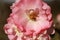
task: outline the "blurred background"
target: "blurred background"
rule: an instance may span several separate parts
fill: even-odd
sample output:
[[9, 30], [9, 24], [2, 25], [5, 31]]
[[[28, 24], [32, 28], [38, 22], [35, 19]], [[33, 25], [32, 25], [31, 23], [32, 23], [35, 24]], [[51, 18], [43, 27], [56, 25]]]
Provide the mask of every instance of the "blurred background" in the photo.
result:
[[[51, 35], [52, 40], [60, 40], [60, 0], [44, 0], [49, 6], [50, 4], [51, 10], [52, 8], [52, 12], [54, 23], [54, 25], [53, 25], [55, 29], [55, 31], [56, 31], [54, 35]], [[11, 12], [10, 6], [13, 5], [11, 4], [15, 2], [15, 0], [0, 0], [0, 40], [8, 40], [7, 36], [4, 32], [3, 27], [5, 23], [6, 25], [6, 20], [9, 16], [9, 15]]]

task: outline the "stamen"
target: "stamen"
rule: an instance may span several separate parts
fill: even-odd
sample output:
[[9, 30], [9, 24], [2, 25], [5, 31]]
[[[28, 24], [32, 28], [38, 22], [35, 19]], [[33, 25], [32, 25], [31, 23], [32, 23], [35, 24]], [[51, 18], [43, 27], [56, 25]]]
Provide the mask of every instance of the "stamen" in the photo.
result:
[[38, 14], [39, 12], [35, 10], [31, 9], [30, 9], [28, 13], [30, 13], [28, 15], [31, 20], [36, 21], [36, 17], [38, 17]]
[[21, 36], [22, 38], [23, 34], [23, 33], [18, 30], [17, 27], [14, 27], [14, 31], [17, 33], [14, 35], [19, 36]]

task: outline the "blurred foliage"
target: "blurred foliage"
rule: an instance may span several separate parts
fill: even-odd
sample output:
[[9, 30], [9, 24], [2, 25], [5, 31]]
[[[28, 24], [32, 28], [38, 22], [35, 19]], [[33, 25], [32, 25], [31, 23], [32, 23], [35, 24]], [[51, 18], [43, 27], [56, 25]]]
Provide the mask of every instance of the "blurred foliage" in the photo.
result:
[[6, 34], [4, 32], [3, 27], [6, 22], [6, 20], [8, 17], [10, 13], [9, 5], [2, 2], [0, 2], [0, 40], [8, 40]]

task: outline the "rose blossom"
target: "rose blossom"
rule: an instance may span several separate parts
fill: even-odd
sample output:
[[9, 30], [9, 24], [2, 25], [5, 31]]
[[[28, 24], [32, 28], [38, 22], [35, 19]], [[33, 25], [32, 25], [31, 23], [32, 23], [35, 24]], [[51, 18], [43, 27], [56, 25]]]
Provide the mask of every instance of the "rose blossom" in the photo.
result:
[[52, 20], [51, 8], [42, 0], [16, 0], [15, 4], [14, 2], [12, 6], [11, 5], [12, 12], [12, 14], [11, 12], [9, 19], [8, 17], [7, 22], [9, 23], [5, 24], [4, 28], [5, 32], [8, 36], [9, 40], [51, 40], [49, 34], [48, 35], [47, 31], [51, 26], [53, 21]]
[[56, 18], [58, 23], [59, 21], [60, 23], [60, 13], [58, 14], [57, 14]]

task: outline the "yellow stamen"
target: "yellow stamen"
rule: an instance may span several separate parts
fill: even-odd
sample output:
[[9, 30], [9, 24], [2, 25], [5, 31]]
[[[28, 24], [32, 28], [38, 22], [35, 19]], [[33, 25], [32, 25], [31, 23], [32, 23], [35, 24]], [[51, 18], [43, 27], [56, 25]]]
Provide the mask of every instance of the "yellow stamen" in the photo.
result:
[[14, 26], [14, 31], [16, 32], [16, 36], [21, 36], [22, 38], [23, 34], [23, 33], [18, 30], [16, 26]]
[[29, 18], [34, 21], [36, 21], [36, 17], [38, 16], [38, 12], [32, 9], [30, 9], [27, 13]]

